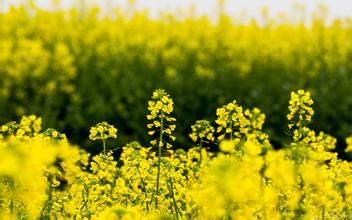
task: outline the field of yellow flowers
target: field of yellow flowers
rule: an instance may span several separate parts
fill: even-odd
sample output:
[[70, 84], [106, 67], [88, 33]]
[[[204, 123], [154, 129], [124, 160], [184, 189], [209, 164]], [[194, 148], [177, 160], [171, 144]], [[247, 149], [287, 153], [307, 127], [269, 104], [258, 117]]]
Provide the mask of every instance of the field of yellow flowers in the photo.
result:
[[103, 14], [98, 7], [56, 9], [46, 10], [31, 5], [18, 5], [0, 13], [0, 106], [7, 106], [0, 109], [0, 123], [18, 119], [24, 115], [34, 114], [43, 117], [43, 125], [67, 132], [70, 140], [83, 146], [94, 147], [84, 138], [92, 123], [103, 121], [119, 121], [120, 138], [116, 141], [119, 145], [137, 139], [146, 144], [149, 140], [145, 127], [146, 101], [155, 88], [166, 89], [178, 104], [173, 111], [182, 121], [176, 121], [177, 146], [186, 146], [190, 144], [187, 134], [193, 122], [201, 118], [215, 119], [213, 110], [236, 98], [241, 105], [252, 108], [258, 106], [268, 117], [264, 131], [268, 133], [275, 144], [287, 143], [285, 119], [287, 112], [288, 93], [304, 88], [314, 95], [318, 112], [312, 125], [317, 130], [322, 130], [337, 137], [342, 147], [345, 137], [352, 133], [352, 121], [350, 114], [352, 98], [345, 94], [352, 94], [352, 24], [351, 19], [337, 19], [327, 23], [323, 12], [319, 13], [308, 23], [301, 19], [263, 18], [263, 24], [254, 20], [249, 22], [221, 13], [215, 22], [210, 17], [193, 17], [189, 14], [164, 15], [157, 19], [150, 18], [146, 12], [111, 9], [110, 15]]
[[[175, 124], [176, 120], [173, 116], [174, 101], [164, 90], [159, 89], [154, 91], [148, 105], [148, 133], [152, 138], [149, 145], [141, 146], [136, 140], [125, 145], [119, 158], [114, 158], [113, 152], [116, 148], [107, 144], [108, 139], [119, 138], [118, 128], [106, 122], [102, 122], [91, 128], [89, 138], [101, 152], [93, 156], [81, 149], [68, 143], [66, 136], [51, 128], [44, 131], [41, 126], [42, 119], [32, 115], [23, 117], [20, 122], [10, 122], [0, 127], [0, 219], [171, 219], [342, 219], [351, 217], [352, 191], [352, 163], [338, 158], [334, 151], [336, 139], [330, 135], [312, 130], [309, 125], [314, 113], [312, 106], [313, 102], [310, 93], [303, 90], [292, 92], [289, 103], [288, 126], [291, 142], [277, 151], [270, 143], [269, 136], [261, 130], [266, 117], [258, 108], [246, 109], [239, 105], [235, 100], [217, 109], [215, 121], [199, 120], [192, 125], [190, 137], [195, 144], [187, 150], [173, 149]], [[218, 144], [219, 152], [211, 152], [206, 148], [210, 144]], [[349, 137], [346, 152], [352, 149], [352, 141]]]
[[0, 220], [13, 219], [129, 219], [267, 219], [352, 219], [352, 163], [347, 157], [352, 151], [352, 97], [352, 19], [336, 19], [328, 23], [323, 10], [316, 14], [309, 23], [301, 19], [270, 18], [264, 16], [262, 24], [255, 21], [245, 22], [219, 11], [216, 21], [208, 17], [194, 17], [190, 14], [174, 15], [164, 14], [154, 20], [145, 12], [135, 11], [132, 4], [129, 11], [111, 8], [108, 15], [102, 15], [100, 7], [88, 7], [45, 10], [33, 4], [23, 4], [0, 10]]

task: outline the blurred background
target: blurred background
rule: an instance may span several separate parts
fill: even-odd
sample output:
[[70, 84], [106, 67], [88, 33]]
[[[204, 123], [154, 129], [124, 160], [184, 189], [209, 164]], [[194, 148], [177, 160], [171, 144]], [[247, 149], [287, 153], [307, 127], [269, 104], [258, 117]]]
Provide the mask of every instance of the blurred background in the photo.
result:
[[289, 140], [286, 117], [290, 92], [302, 88], [311, 92], [315, 101], [314, 108], [316, 112], [312, 126], [317, 131], [323, 131], [338, 138], [338, 151], [343, 151], [345, 138], [352, 134], [352, 18], [352, 4], [349, 0], [277, 1], [272, 0], [244, 1], [185, 0], [181, 1], [141, 0], [131, 1], [93, 0], [60, 1], [0, 0], [0, 124], [20, 119], [22, 115], [35, 114], [42, 117], [45, 127], [53, 127], [66, 134], [71, 142], [79, 144], [91, 152], [95, 151], [88, 139], [89, 129], [98, 122], [105, 121], [115, 125], [120, 131], [116, 145], [120, 146], [131, 140], [137, 140], [146, 145], [149, 140], [146, 127], [147, 103], [153, 90], [163, 87], [175, 101], [175, 115], [177, 119], [176, 148], [192, 146], [188, 135], [191, 125], [198, 119], [215, 120], [215, 109], [235, 99], [246, 108], [258, 107], [267, 115], [264, 131], [269, 134], [274, 145], [279, 148]]

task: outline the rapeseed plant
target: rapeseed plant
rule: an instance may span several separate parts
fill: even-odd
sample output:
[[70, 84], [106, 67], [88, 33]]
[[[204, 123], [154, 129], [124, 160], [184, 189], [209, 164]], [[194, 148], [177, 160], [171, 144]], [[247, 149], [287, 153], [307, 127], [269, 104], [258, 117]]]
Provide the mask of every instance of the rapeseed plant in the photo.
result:
[[[149, 134], [154, 137], [151, 146], [144, 147], [137, 142], [131, 142], [122, 147], [122, 152], [117, 160], [105, 142], [108, 138], [117, 138], [117, 129], [105, 122], [99, 123], [90, 130], [90, 140], [103, 140], [102, 152], [91, 157], [83, 150], [68, 143], [65, 135], [51, 128], [42, 132], [41, 119], [35, 116], [24, 116], [19, 123], [13, 122], [0, 126], [0, 218], [39, 219], [158, 219], [164, 218], [177, 219], [281, 219], [343, 218], [351, 215], [352, 189], [352, 164], [348, 161], [339, 159], [333, 150], [336, 144], [336, 138], [322, 132], [316, 132], [309, 127], [314, 113], [310, 94], [302, 90], [291, 93], [288, 118], [292, 139], [291, 143], [278, 150], [273, 149], [269, 141], [269, 136], [262, 131], [265, 115], [258, 109], [245, 109], [236, 102], [232, 102], [215, 111], [218, 117], [215, 122], [218, 126], [216, 131], [208, 120], [200, 120], [190, 127], [193, 132], [189, 135], [196, 145], [186, 151], [181, 149], [173, 150], [169, 142], [174, 139], [173, 135], [175, 119], [171, 116], [173, 109], [173, 101], [164, 90], [155, 90], [148, 105]], [[209, 152], [204, 144], [218, 144], [218, 139], [220, 152]], [[347, 138], [347, 153], [351, 147], [351, 138]]]
[[157, 165], [158, 167], [156, 183], [155, 200], [155, 207], [158, 208], [159, 187], [160, 181], [161, 161], [162, 147], [166, 145], [167, 150], [173, 146], [163, 140], [167, 135], [171, 140], [175, 140], [175, 136], [172, 136], [172, 131], [174, 131], [176, 127], [173, 123], [177, 120], [174, 118], [169, 116], [173, 110], [173, 102], [167, 93], [163, 90], [159, 89], [159, 90], [154, 91], [152, 96], [152, 100], [148, 102], [148, 109], [151, 113], [146, 118], [152, 122], [146, 126], [151, 130], [147, 134], [152, 135], [158, 134], [159, 136], [155, 139], [150, 142], [153, 145], [157, 145], [158, 151], [158, 160]]
[[103, 153], [106, 154], [106, 139], [111, 138], [117, 138], [117, 130], [114, 126], [109, 124], [106, 122], [103, 122], [99, 123], [94, 127], [91, 128], [89, 138], [94, 141], [97, 140], [102, 140], [103, 146]]
[[206, 152], [203, 148], [203, 144], [211, 143], [215, 141], [214, 134], [215, 130], [213, 126], [211, 126], [210, 122], [206, 120], [197, 120], [195, 124], [191, 126], [192, 132], [189, 136], [192, 140], [192, 141], [197, 143], [198, 141], [198, 149], [200, 157], [199, 158], [199, 162], [200, 166], [202, 162], [202, 155], [206, 154]]

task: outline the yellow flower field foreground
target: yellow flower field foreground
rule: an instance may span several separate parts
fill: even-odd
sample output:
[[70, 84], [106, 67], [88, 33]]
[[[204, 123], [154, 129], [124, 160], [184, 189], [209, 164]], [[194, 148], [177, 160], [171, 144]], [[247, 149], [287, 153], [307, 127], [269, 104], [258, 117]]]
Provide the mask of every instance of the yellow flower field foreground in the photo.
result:
[[[152, 136], [151, 144], [143, 147], [137, 142], [131, 142], [122, 147], [122, 152], [118, 158], [113, 151], [118, 146], [108, 146], [108, 138], [119, 138], [117, 127], [106, 122], [102, 122], [91, 128], [89, 137], [101, 150], [101, 154], [91, 155], [77, 147], [69, 144], [65, 135], [53, 129], [41, 130], [41, 119], [34, 116], [23, 117], [19, 123], [11, 122], [1, 126], [0, 137], [0, 219], [7, 219], [188, 219], [341, 219], [351, 217], [352, 191], [352, 175], [351, 162], [339, 159], [334, 151], [336, 138], [322, 132], [316, 132], [308, 128], [314, 113], [310, 93], [300, 90], [291, 93], [288, 118], [288, 131], [292, 142], [277, 150], [272, 147], [268, 135], [261, 131], [266, 116], [258, 109], [244, 109], [235, 101], [229, 103], [216, 110], [217, 118], [215, 122], [199, 120], [191, 128], [190, 139], [194, 141], [194, 146], [185, 151], [172, 146], [176, 120], [173, 116], [173, 100], [165, 91], [159, 89], [154, 92], [148, 104], [148, 134]], [[211, 152], [206, 149], [211, 144], [219, 144], [219, 151]], [[352, 149], [350, 137], [346, 151]]]

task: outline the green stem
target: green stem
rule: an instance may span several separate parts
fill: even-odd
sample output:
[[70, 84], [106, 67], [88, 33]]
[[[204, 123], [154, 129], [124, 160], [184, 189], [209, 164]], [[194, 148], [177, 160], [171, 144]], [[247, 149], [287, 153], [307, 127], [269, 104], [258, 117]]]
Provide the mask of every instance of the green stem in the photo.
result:
[[[325, 220], [325, 206], [323, 203], [322, 208], [322, 220]], [[325, 191], [325, 175], [323, 175], [323, 188], [324, 190], [322, 191]]]
[[157, 210], [158, 208], [158, 204], [159, 188], [160, 171], [161, 165], [161, 149], [163, 133], [163, 120], [164, 118], [162, 113], [161, 118], [161, 123], [160, 132], [158, 148], [158, 165], [157, 176], [156, 191], [155, 206]]
[[50, 216], [51, 207], [52, 201], [52, 189], [53, 191], [52, 183], [52, 179], [53, 179], [52, 175], [49, 174], [48, 181], [49, 179], [48, 184], [49, 191], [48, 195], [47, 208], [47, 213], [44, 213], [48, 216]]
[[177, 218], [178, 220], [178, 215], [182, 216], [182, 215], [177, 205], [177, 204], [174, 193], [173, 188], [173, 184], [170, 178], [170, 186], [173, 198], [173, 200], [175, 205], [176, 211], [177, 209], [176, 215], [177, 213]]
[[105, 156], [106, 154], [106, 146], [105, 139], [102, 139], [103, 145], [103, 152]]
[[173, 187], [171, 179], [167, 180], [169, 179], [166, 179], [166, 182], [169, 189], [169, 191], [172, 197], [175, 210], [176, 215], [176, 219], [179, 219], [179, 214], [180, 212], [177, 205], [173, 190]]
[[199, 161], [199, 166], [201, 166], [202, 160], [202, 142], [200, 139], [199, 148], [199, 152], [200, 156]]
[[11, 215], [13, 214], [14, 204], [14, 183], [12, 179], [10, 177], [9, 183], [11, 192], [10, 205], [10, 211]]
[[149, 205], [150, 204], [151, 206], [154, 200], [155, 192], [155, 191], [153, 191]]
[[82, 192], [82, 196], [84, 200], [84, 204], [81, 206], [80, 210], [84, 210], [82, 209], [85, 208], [87, 212], [88, 208], [88, 206], [87, 208], [89, 197], [88, 199], [89, 193], [89, 192], [87, 188], [87, 187], [84, 186], [84, 190]]
[[[147, 194], [146, 187], [144, 181], [145, 180], [141, 177], [142, 188], [146, 198], [146, 208], [147, 212], [149, 212], [149, 208], [147, 198]], [[139, 175], [141, 176], [140, 172], [138, 167], [136, 167]]]
[[230, 126], [231, 130], [230, 135], [230, 141], [234, 140], [233, 139], [233, 131], [234, 131], [233, 127], [232, 114], [232, 110], [230, 113], [230, 121], [231, 119]]

